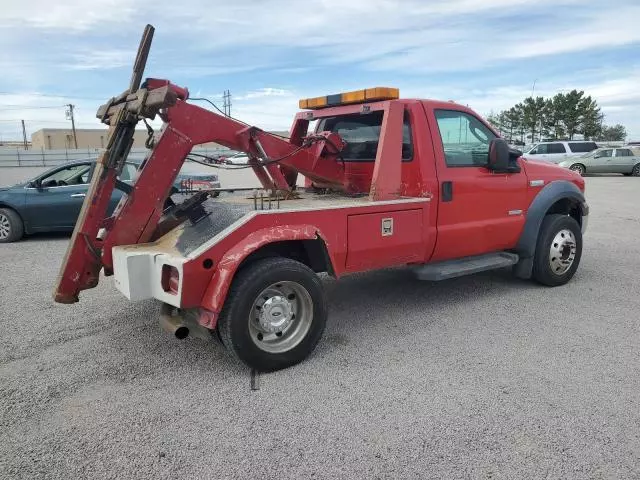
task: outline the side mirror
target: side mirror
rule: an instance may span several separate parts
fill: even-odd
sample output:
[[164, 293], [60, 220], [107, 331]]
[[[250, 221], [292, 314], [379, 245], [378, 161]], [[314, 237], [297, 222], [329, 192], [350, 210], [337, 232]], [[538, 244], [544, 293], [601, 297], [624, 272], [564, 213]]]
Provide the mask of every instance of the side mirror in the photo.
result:
[[37, 189], [40, 190], [42, 189], [42, 183], [41, 179], [37, 179], [33, 181], [32, 180], [31, 185], [32, 187]]
[[498, 138], [493, 140], [489, 143], [488, 166], [488, 170], [499, 173], [516, 173], [520, 171], [520, 168], [516, 160], [523, 154], [518, 150], [512, 150], [504, 139]]
[[505, 171], [509, 164], [509, 147], [505, 140], [497, 138], [499, 139], [492, 139], [489, 145], [488, 164], [488, 168], [493, 171]]

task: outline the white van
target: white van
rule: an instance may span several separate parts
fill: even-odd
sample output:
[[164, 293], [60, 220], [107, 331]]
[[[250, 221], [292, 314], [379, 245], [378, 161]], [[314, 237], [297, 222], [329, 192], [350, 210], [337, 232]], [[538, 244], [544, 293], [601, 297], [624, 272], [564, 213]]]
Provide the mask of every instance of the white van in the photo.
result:
[[592, 141], [554, 141], [550, 142], [541, 142], [534, 145], [522, 154], [526, 158], [543, 160], [555, 163], [560, 163], [570, 157], [579, 156], [592, 151], [598, 148], [597, 144]]

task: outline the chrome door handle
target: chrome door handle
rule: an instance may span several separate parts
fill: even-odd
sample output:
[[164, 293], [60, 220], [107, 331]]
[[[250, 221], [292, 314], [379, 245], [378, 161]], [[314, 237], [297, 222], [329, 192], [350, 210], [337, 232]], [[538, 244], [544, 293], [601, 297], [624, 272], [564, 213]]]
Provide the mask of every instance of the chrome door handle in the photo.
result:
[[73, 198], [83, 198], [87, 195], [84, 193], [77, 193], [75, 194], [71, 194], [70, 197]]

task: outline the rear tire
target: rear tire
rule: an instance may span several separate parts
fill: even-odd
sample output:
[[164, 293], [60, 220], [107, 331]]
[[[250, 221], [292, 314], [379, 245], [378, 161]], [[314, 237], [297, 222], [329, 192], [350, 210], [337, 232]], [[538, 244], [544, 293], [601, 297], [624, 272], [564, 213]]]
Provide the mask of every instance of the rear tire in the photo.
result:
[[324, 331], [327, 315], [327, 306], [322, 283], [313, 270], [301, 263], [287, 258], [273, 257], [255, 261], [241, 269], [234, 279], [218, 321], [217, 328], [224, 345], [234, 356], [251, 368], [266, 372], [287, 368], [301, 362], [314, 350]]
[[573, 164], [575, 165], [571, 165], [570, 170], [572, 170], [578, 173], [582, 176], [584, 176], [586, 172], [586, 169], [584, 165], [580, 164]]
[[23, 237], [24, 231], [24, 225], [19, 215], [14, 210], [6, 208], [0, 208], [0, 243], [9, 243], [17, 241]]
[[579, 265], [582, 251], [582, 238], [581, 229], [576, 220], [567, 215], [553, 214], [545, 217], [539, 231], [533, 265], [533, 278], [541, 284], [549, 286], [557, 286], [566, 284], [574, 275]]

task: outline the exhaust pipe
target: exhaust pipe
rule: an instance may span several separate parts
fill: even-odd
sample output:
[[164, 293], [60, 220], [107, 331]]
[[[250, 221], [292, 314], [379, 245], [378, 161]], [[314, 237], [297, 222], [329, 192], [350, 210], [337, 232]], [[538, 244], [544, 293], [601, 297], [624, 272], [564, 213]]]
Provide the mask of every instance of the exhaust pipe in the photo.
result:
[[178, 339], [182, 340], [189, 336], [189, 329], [183, 322], [182, 317], [172, 315], [172, 307], [164, 302], [161, 307], [160, 318], [160, 326], [167, 332], [174, 335]]

